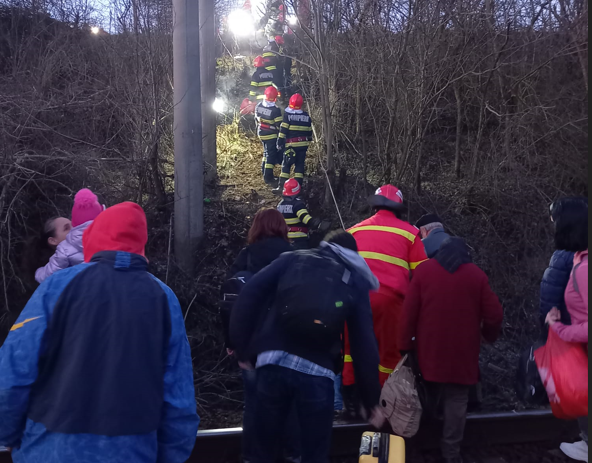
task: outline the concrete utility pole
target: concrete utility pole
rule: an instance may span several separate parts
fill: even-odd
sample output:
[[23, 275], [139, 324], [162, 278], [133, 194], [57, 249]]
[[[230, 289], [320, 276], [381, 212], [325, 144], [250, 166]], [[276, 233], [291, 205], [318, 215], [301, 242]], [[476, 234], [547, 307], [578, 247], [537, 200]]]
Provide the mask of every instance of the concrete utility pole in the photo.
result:
[[214, 181], [217, 177], [216, 116], [213, 106], [216, 95], [216, 84], [215, 80], [216, 70], [216, 43], [215, 38], [216, 30], [214, 0], [199, 0], [200, 32], [201, 83], [202, 121], [203, 150], [206, 173], [206, 181], [209, 183]]
[[[203, 214], [204, 210], [203, 193], [204, 178], [203, 173], [201, 93], [199, 33], [199, 5], [197, 0], [173, 0], [174, 90], [174, 131], [175, 153], [175, 250], [177, 262], [181, 269], [191, 274], [197, 270], [195, 266], [197, 247], [203, 235]], [[199, 3], [203, 3], [212, 0], [200, 0]]]

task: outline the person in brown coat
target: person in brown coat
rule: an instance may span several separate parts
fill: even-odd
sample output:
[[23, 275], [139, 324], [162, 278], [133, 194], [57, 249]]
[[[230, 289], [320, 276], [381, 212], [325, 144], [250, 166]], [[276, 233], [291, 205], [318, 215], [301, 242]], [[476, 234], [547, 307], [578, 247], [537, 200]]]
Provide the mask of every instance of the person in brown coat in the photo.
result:
[[464, 435], [470, 386], [477, 384], [479, 380], [479, 360], [481, 335], [489, 342], [494, 342], [500, 334], [503, 318], [503, 310], [498, 298], [492, 290], [486, 274], [473, 263], [466, 242], [459, 238], [450, 238], [444, 242], [435, 258], [419, 266], [415, 272], [404, 306], [399, 331], [399, 346], [402, 351], [416, 351], [420, 370], [431, 394], [438, 396], [442, 402], [444, 414], [444, 432], [442, 442], [443, 459], [448, 463], [461, 463], [460, 448]]

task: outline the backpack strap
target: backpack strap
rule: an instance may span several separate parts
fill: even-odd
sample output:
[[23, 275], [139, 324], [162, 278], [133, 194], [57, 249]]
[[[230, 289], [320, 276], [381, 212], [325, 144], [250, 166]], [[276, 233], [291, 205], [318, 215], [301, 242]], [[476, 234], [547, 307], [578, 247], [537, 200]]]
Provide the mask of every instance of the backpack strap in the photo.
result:
[[577, 275], [576, 274], [581, 264], [581, 262], [576, 266], [575, 266], [572, 272], [572, 277], [573, 285], [575, 290], [578, 295], [582, 295], [581, 294], [579, 286], [577, 279]]

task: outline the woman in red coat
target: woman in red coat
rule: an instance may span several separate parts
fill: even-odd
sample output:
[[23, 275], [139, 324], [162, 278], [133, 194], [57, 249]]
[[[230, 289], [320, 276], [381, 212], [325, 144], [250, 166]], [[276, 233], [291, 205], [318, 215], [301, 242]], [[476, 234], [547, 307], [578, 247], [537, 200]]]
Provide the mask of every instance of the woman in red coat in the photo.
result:
[[450, 238], [444, 242], [435, 258], [417, 267], [404, 305], [399, 333], [399, 346], [402, 351], [416, 351], [421, 371], [424, 378], [441, 397], [444, 408], [444, 433], [442, 441], [442, 450], [445, 461], [451, 463], [461, 462], [460, 447], [464, 434], [470, 386], [477, 384], [479, 380], [479, 356], [482, 335], [487, 342], [494, 342], [500, 333], [503, 317], [503, 310], [499, 300], [491, 288], [486, 274], [473, 263], [466, 243], [461, 238]]

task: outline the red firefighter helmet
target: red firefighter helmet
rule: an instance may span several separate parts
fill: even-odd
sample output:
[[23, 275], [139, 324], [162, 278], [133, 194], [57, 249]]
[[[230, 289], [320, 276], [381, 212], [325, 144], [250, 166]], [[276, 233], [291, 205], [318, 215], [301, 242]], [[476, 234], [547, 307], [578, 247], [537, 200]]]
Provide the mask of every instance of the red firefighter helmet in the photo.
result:
[[404, 201], [403, 193], [396, 187], [392, 185], [384, 185], [377, 190], [375, 194], [369, 198], [368, 202], [372, 207], [383, 208], [399, 211], [404, 209], [403, 203]]
[[296, 196], [300, 193], [301, 189], [300, 185], [296, 179], [292, 178], [285, 183], [283, 192], [283, 196], [291, 197]]
[[272, 86], [268, 86], [270, 87], [267, 87], [264, 93], [266, 101], [275, 102], [277, 99], [279, 94], [278, 90], [274, 87]]
[[302, 107], [304, 102], [303, 97], [299, 94], [295, 94], [290, 98], [289, 103], [289, 107], [296, 110], [300, 110]]
[[265, 66], [264, 58], [261, 56], [257, 56], [254, 61], [254, 66], [257, 68], [261, 68]]
[[281, 46], [285, 44], [285, 41], [282, 35], [279, 35], [275, 37], [275, 41], [277, 45]]

